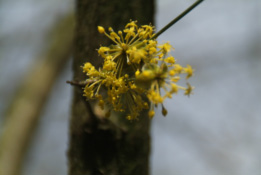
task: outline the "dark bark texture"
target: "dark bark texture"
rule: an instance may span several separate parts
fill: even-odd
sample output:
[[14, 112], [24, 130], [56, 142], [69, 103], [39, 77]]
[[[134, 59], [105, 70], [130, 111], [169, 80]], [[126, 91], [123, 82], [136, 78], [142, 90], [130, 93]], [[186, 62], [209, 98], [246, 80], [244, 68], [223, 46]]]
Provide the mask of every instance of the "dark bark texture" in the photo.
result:
[[[82, 95], [82, 89], [78, 87], [74, 87], [74, 97], [72, 107], [72, 114], [70, 124], [68, 159], [69, 175], [149, 175], [149, 169], [150, 137], [149, 135], [150, 122], [146, 114], [140, 116], [139, 121], [135, 121], [131, 122], [125, 119], [125, 116], [118, 115], [114, 115], [107, 119], [101, 119], [94, 115], [92, 102], [86, 100]], [[76, 15], [75, 44], [73, 68], [74, 74], [74, 80], [77, 81], [87, 79], [82, 72], [81, 66], [86, 62], [90, 62], [97, 67], [101, 65], [102, 59], [98, 57], [97, 49], [102, 45], [106, 46], [110, 44], [107, 38], [103, 35], [97, 32], [97, 25], [103, 26], [107, 29], [110, 25], [116, 31], [122, 29], [131, 20], [138, 20], [139, 25], [153, 23], [154, 7], [154, 0], [87, 0], [77, 0], [76, 5]]]

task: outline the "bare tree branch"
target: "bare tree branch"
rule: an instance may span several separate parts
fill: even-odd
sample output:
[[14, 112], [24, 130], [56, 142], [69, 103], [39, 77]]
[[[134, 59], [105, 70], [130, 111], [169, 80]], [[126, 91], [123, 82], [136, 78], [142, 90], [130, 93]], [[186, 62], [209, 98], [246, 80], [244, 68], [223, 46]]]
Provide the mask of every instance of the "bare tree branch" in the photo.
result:
[[2, 136], [0, 139], [0, 175], [19, 175], [28, 143], [33, 132], [41, 110], [55, 81], [61, 70], [71, 55], [72, 47], [74, 19], [72, 14], [66, 16], [59, 22], [54, 25], [51, 31], [49, 46], [48, 48], [32, 67], [32, 70], [28, 72], [28, 74], [23, 83], [19, 89], [17, 94], [5, 117], [5, 122]]

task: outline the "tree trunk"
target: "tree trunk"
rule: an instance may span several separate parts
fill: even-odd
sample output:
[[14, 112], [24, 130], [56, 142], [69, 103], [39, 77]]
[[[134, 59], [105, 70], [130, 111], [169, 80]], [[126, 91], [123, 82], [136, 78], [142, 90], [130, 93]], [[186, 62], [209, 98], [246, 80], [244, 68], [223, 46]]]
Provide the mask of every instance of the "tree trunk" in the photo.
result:
[[[142, 114], [138, 121], [130, 121], [126, 120], [125, 116], [115, 115], [107, 119], [98, 118], [93, 111], [93, 105], [83, 97], [83, 90], [78, 87], [74, 87], [74, 97], [72, 107], [72, 115], [70, 123], [69, 146], [68, 155], [69, 175], [148, 175], [149, 171], [150, 136], [149, 137], [150, 122], [146, 113]], [[153, 23], [154, 7], [154, 0], [99, 0], [77, 0], [76, 9], [76, 28], [74, 58], [73, 66], [74, 76], [74, 80], [78, 81], [86, 79], [81, 67], [86, 61], [90, 62], [97, 67], [101, 64], [102, 60], [98, 56], [97, 50], [100, 45], [107, 45], [110, 43], [105, 36], [100, 34], [97, 30], [98, 25], [104, 26], [107, 29], [110, 25], [116, 31], [123, 28], [130, 20], [138, 20], [138, 25]]]

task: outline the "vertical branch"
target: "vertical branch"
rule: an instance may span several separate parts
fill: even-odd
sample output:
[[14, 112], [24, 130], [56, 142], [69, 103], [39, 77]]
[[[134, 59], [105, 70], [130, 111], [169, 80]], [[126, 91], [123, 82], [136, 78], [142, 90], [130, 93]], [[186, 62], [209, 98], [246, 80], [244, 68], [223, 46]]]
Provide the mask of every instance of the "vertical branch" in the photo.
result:
[[[70, 143], [68, 152], [69, 172], [70, 175], [83, 175], [88, 174], [93, 175], [100, 174], [131, 175], [129, 174], [142, 175], [148, 175], [149, 158], [150, 148], [150, 138], [149, 133], [150, 123], [146, 114], [140, 116], [140, 121], [136, 122], [127, 121], [124, 116], [117, 115], [112, 117], [107, 120], [99, 120], [92, 111], [92, 105], [82, 97], [82, 88], [74, 87], [74, 96], [72, 110], [72, 115], [70, 123]], [[139, 25], [153, 23], [154, 5], [154, 0], [135, 0], [131, 1], [127, 0], [102, 0], [98, 1], [94, 0], [77, 0], [76, 11], [77, 9], [76, 20], [76, 31], [73, 69], [74, 71], [74, 81], [83, 80], [86, 78], [82, 72], [81, 67], [86, 61], [90, 62], [97, 67], [102, 63], [98, 56], [96, 49], [101, 45], [108, 45], [109, 41], [97, 31], [97, 26], [100, 25], [106, 28], [110, 26], [117, 30], [123, 29], [125, 25], [130, 19], [137, 20]]]
[[28, 75], [19, 89], [17, 94], [5, 117], [5, 122], [2, 134], [0, 140], [0, 175], [15, 175], [20, 174], [20, 170], [22, 165], [24, 156], [29, 142], [32, 135], [39, 116], [44, 103], [47, 98], [53, 84], [60, 71], [64, 67], [64, 63], [70, 58], [73, 39], [73, 15], [70, 14], [56, 24], [51, 31], [49, 47], [41, 57], [38, 62], [35, 63]]

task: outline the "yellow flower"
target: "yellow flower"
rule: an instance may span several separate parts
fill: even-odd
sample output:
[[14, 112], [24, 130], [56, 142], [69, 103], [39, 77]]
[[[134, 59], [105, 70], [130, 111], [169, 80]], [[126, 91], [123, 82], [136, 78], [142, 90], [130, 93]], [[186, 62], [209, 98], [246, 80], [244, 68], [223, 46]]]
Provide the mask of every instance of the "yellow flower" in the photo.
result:
[[111, 71], [116, 69], [116, 63], [112, 61], [105, 61], [103, 67], [104, 70]]
[[194, 72], [191, 66], [189, 65], [186, 66], [188, 67], [183, 69], [185, 73], [187, 73], [186, 79], [191, 78], [189, 77], [193, 76], [193, 72]]
[[147, 51], [148, 50], [150, 55], [152, 55], [156, 53], [157, 51], [157, 41], [151, 40], [149, 40], [147, 45], [146, 46]]
[[[98, 104], [102, 109], [109, 108], [104, 117], [109, 117], [112, 110], [120, 112], [125, 112], [127, 120], [134, 120], [138, 118], [142, 110], [149, 109], [148, 115], [151, 119], [155, 114], [155, 106], [156, 108], [160, 103], [162, 107], [162, 114], [167, 116], [167, 110], [163, 105], [164, 100], [167, 98], [172, 98], [172, 94], [176, 94], [180, 89], [185, 91], [185, 95], [191, 95], [193, 87], [191, 87], [189, 83], [187, 88], [177, 85], [177, 84], [180, 79], [180, 74], [187, 74], [186, 80], [193, 75], [193, 69], [189, 65], [185, 68], [178, 64], [176, 62], [173, 56], [169, 56], [168, 54], [173, 47], [169, 43], [165, 43], [159, 46], [158, 45], [156, 40], [151, 38], [154, 36], [154, 27], [150, 25], [144, 25], [138, 28], [137, 21], [130, 21], [121, 32], [121, 30], [116, 33], [110, 26], [107, 32], [102, 26], [98, 26], [98, 32], [108, 37], [114, 44], [107, 46], [102, 46], [98, 49], [98, 53], [104, 60], [103, 66], [97, 70], [90, 62], [85, 63], [82, 68], [84, 73], [88, 76], [87, 83], [83, 92], [87, 99], [98, 99]], [[105, 93], [100, 89], [106, 89], [106, 93]]]
[[185, 89], [185, 93], [183, 94], [190, 96], [191, 93], [192, 95], [192, 90], [195, 88], [193, 87], [188, 83], [187, 84], [188, 87]]
[[136, 23], [138, 22], [136, 21], [131, 21], [124, 27], [127, 28], [133, 27], [137, 29], [138, 27]]
[[181, 65], [177, 64], [176, 65], [175, 63], [174, 68], [173, 70], [179, 74], [180, 74], [183, 69], [183, 67]]
[[93, 67], [91, 63], [88, 62], [84, 64], [83, 68], [83, 72], [87, 73], [92, 67]]
[[171, 83], [171, 89], [170, 93], [177, 93], [178, 91], [178, 87], [175, 83]]
[[140, 31], [138, 32], [140, 32], [140, 36], [141, 36], [145, 39], [149, 37], [150, 39], [152, 37], [154, 29], [151, 25], [143, 25], [141, 29], [140, 27]]
[[170, 52], [170, 51], [172, 47], [169, 43], [165, 43], [165, 44], [159, 46], [158, 48], [161, 48], [163, 53], [165, 54], [169, 52]]
[[147, 53], [144, 49], [140, 49], [136, 50], [138, 49], [134, 46], [135, 47], [132, 47], [125, 52], [127, 53], [129, 57], [129, 61], [132, 63], [140, 64], [141, 60], [145, 58], [146, 58]]
[[129, 27], [131, 28], [127, 28], [123, 30], [124, 32], [125, 34], [126, 32], [125, 40], [127, 41], [131, 38], [129, 37], [134, 37], [136, 35], [135, 32], [135, 28], [133, 27]]
[[175, 62], [175, 61], [174, 57], [171, 56], [166, 58], [163, 60], [167, 63], [174, 64]]
[[104, 58], [106, 58], [106, 53], [111, 49], [107, 47], [100, 47], [98, 51], [99, 55], [103, 57]]

